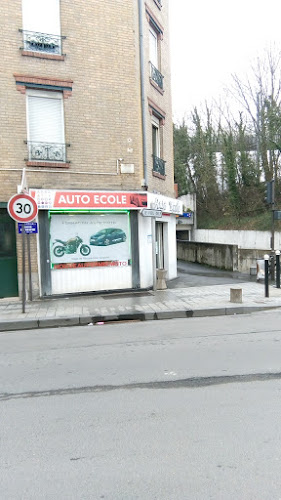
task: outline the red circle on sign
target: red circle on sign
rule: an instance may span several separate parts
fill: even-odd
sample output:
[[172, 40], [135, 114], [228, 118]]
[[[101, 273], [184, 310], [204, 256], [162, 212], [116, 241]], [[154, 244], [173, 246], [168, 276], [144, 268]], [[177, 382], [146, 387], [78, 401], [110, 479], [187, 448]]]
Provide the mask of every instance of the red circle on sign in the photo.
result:
[[8, 206], [7, 207], [9, 215], [16, 221], [26, 223], [31, 222], [37, 215], [38, 211], [38, 207], [36, 202], [30, 195], [22, 193], [12, 196], [8, 202]]

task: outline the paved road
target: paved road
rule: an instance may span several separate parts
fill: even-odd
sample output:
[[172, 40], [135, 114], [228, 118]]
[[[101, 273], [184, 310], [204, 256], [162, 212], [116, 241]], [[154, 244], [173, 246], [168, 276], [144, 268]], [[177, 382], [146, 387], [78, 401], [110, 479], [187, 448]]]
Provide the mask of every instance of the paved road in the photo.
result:
[[281, 409], [281, 311], [269, 312], [249, 315], [213, 318], [178, 319], [160, 322], [132, 323], [9, 333], [0, 334], [0, 374], [1, 386], [0, 403], [1, 425], [0, 484], [1, 498], [8, 500], [59, 499], [156, 500], [226, 500], [236, 498], [247, 500], [272, 500], [281, 498], [281, 481], [280, 477], [281, 443], [280, 419]]
[[242, 273], [223, 270], [199, 264], [187, 262], [179, 260], [177, 265], [178, 277], [175, 279], [168, 282], [168, 288], [183, 288], [209, 286], [229, 284], [238, 284], [242, 282], [256, 282], [256, 276], [252, 276], [249, 274]]

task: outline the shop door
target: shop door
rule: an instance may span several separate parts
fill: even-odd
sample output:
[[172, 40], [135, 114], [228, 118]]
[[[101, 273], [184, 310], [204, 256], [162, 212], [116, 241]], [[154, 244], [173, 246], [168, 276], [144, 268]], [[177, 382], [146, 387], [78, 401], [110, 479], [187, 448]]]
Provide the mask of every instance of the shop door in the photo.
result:
[[163, 235], [163, 224], [158, 222], [156, 222], [156, 268], [159, 269], [164, 269], [164, 254]]
[[0, 208], [0, 298], [7, 297], [18, 296], [17, 266], [16, 245], [15, 223], [8, 214], [6, 209]]

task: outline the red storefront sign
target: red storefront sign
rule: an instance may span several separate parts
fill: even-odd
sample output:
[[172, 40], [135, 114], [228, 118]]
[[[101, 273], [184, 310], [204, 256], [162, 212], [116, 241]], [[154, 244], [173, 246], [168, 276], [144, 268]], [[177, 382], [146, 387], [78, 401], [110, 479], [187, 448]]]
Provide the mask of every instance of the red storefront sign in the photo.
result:
[[147, 193], [125, 192], [119, 192], [76, 191], [43, 190], [31, 190], [31, 194], [37, 201], [40, 209], [101, 209], [139, 209], [147, 207]]
[[128, 261], [98, 261], [94, 262], [82, 262], [80, 263], [76, 262], [68, 263], [54, 264], [53, 267], [55, 269], [70, 269], [83, 268], [104, 267], [126, 267], [129, 265]]

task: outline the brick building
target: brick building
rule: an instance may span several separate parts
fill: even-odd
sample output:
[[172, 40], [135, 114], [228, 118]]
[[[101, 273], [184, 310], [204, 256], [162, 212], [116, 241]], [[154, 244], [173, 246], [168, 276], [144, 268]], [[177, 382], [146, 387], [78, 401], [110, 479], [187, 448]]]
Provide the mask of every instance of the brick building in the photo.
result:
[[25, 167], [29, 191], [38, 203], [38, 234], [27, 235], [31, 250], [32, 283], [35, 294], [42, 296], [89, 291], [149, 288], [153, 282], [154, 219], [142, 216], [142, 208], [162, 209], [163, 217], [155, 220], [156, 266], [167, 270], [168, 280], [176, 276], [176, 242], [175, 237], [176, 215], [181, 212], [181, 203], [174, 199], [173, 147], [171, 104], [168, 19], [168, 0], [90, 0], [86, 2], [63, 0], [17, 0], [1, 4], [1, 61], [0, 84], [1, 105], [0, 218], [0, 297], [16, 295], [21, 287], [21, 238], [17, 226], [7, 213], [7, 201], [17, 191]]

